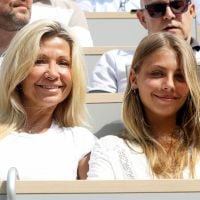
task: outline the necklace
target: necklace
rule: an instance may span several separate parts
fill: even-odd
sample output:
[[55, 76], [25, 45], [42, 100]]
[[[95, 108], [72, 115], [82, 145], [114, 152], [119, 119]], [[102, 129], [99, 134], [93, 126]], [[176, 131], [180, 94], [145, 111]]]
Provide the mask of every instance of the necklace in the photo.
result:
[[18, 131], [21, 132], [27, 133], [30, 134], [37, 134], [43, 132], [43, 128], [42, 130], [41, 127], [34, 127], [30, 128], [26, 127], [28, 128], [22, 128]]

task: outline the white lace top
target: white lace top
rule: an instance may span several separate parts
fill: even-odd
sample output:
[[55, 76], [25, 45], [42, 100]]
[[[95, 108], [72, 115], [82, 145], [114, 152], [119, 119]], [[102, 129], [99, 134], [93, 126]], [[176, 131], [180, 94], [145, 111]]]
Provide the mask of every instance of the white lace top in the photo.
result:
[[[120, 180], [127, 179], [154, 179], [148, 164], [148, 160], [140, 147], [135, 145], [131, 145], [131, 148], [127, 146], [123, 139], [116, 136], [106, 136], [97, 141], [92, 151], [89, 163], [88, 179], [92, 179], [111, 180], [116, 179]], [[197, 178], [200, 178], [200, 161], [196, 167], [196, 172]], [[189, 175], [188, 169], [184, 169], [184, 179], [188, 179]]]

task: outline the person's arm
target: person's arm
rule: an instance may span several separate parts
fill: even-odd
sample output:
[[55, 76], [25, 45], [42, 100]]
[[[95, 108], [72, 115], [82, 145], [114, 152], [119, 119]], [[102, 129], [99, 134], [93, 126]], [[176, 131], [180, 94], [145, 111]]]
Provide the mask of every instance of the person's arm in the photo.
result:
[[86, 17], [84, 13], [78, 6], [76, 3], [77, 2], [69, 2], [71, 3], [71, 7], [74, 11], [73, 10], [73, 14], [69, 23], [69, 25], [72, 29], [75, 34], [76, 34], [78, 39], [79, 39], [80, 45], [84, 47], [92, 47], [93, 45], [93, 41], [92, 36], [89, 29]]
[[73, 133], [74, 140], [74, 148], [76, 153], [75, 153], [78, 164], [76, 171], [77, 171], [77, 179], [86, 179], [87, 177], [88, 167], [88, 162], [90, 157], [90, 153], [97, 139], [96, 136], [87, 129], [82, 127], [78, 127], [78, 126], [71, 129]]
[[90, 153], [88, 154], [82, 158], [79, 162], [78, 170], [77, 173], [78, 175], [77, 179], [86, 179], [87, 177], [87, 173], [89, 169], [89, 164], [88, 164], [90, 157]]
[[[68, 11], [70, 13], [73, 11], [72, 14], [70, 14], [70, 19], [67, 19], [66, 23], [65, 23], [65, 19], [64, 19], [61, 17], [63, 23], [68, 25], [69, 26], [70, 26], [72, 30], [75, 34], [79, 41], [81, 46], [86, 47], [91, 47], [93, 46], [93, 42], [91, 34], [89, 30], [89, 29], [86, 17], [83, 11], [81, 10], [76, 2], [74, 2], [66, 0], [51, 0], [51, 5], [54, 7], [65, 8], [66, 16]], [[59, 16], [61, 15], [60, 13]], [[62, 10], [64, 10], [63, 8]]]
[[94, 4], [93, 0], [76, 0], [76, 2], [79, 6], [81, 10], [88, 12], [94, 12], [95, 10]]
[[71, 19], [69, 23], [69, 26], [73, 27], [74, 26], [79, 26], [81, 27], [89, 30], [87, 20], [85, 15], [83, 11], [81, 10], [76, 2], [70, 2], [71, 9], [75, 10], [74, 11]]
[[87, 88], [89, 93], [93, 92], [101, 92], [116, 93], [118, 90], [116, 76], [116, 56], [117, 58], [116, 50], [112, 50], [107, 52], [102, 55], [92, 71], [89, 75], [88, 87]]
[[100, 142], [100, 140], [96, 142], [94, 147], [91, 153], [89, 163], [89, 170], [87, 175], [88, 175], [87, 179], [90, 180], [111, 180], [115, 179], [115, 175], [111, 159], [112, 159], [109, 155], [110, 152], [104, 144]]

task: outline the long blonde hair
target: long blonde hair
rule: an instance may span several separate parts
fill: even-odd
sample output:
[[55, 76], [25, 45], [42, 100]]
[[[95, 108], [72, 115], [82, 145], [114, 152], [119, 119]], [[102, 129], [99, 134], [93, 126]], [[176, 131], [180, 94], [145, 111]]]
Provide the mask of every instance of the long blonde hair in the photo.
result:
[[62, 25], [60, 23], [49, 20], [40, 20], [26, 26], [18, 32], [11, 42], [9, 47], [6, 52], [1, 66], [0, 81], [0, 92], [1, 96], [0, 105], [0, 136], [8, 132], [22, 128], [27, 123], [27, 117], [21, 101], [18, 89], [19, 84], [27, 77], [38, 55], [42, 39], [53, 36], [62, 38], [70, 44], [71, 56], [72, 63], [71, 67], [72, 81], [72, 89], [68, 97], [58, 105], [54, 112], [54, 120], [60, 125], [70, 127], [84, 125], [86, 124], [85, 101], [86, 86], [85, 71], [85, 65], [82, 51], [74, 35], [71, 33], [69, 28]]
[[152, 136], [151, 127], [146, 120], [142, 104], [139, 96], [138, 91], [132, 92], [130, 80], [128, 82], [124, 97], [123, 110], [123, 119], [126, 130], [123, 136], [128, 143], [135, 143], [141, 146], [150, 164], [153, 175], [166, 178], [181, 178], [183, 175], [183, 171], [185, 167], [189, 167], [191, 177], [195, 177], [195, 165], [197, 161], [200, 148], [200, 84], [196, 61], [192, 49], [188, 43], [180, 38], [169, 33], [154, 33], [144, 38], [140, 43], [136, 50], [131, 67], [138, 73], [142, 64], [146, 58], [157, 50], [163, 47], [167, 47], [173, 50], [177, 55], [178, 62], [183, 71], [190, 92], [184, 105], [177, 114], [177, 124], [181, 129], [181, 139], [176, 146], [175, 144], [171, 152], [170, 156], [166, 156], [166, 152], [160, 143]]

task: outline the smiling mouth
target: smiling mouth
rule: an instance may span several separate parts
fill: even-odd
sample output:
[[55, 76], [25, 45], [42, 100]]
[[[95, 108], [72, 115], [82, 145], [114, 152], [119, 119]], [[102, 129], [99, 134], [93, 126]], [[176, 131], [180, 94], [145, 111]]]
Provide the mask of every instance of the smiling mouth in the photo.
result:
[[37, 85], [40, 87], [44, 89], [58, 89], [62, 87], [63, 86], [59, 86], [45, 85]]
[[179, 97], [169, 96], [163, 96], [153, 95], [156, 97], [163, 100], [177, 100], [178, 98]]

